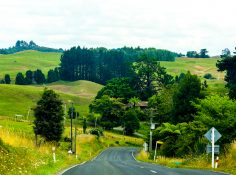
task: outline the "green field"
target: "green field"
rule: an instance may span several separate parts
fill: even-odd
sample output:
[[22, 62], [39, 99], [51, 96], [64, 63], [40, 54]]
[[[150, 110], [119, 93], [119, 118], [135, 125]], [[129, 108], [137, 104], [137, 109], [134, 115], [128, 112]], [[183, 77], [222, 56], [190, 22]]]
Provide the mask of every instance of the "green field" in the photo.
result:
[[[13, 117], [17, 114], [27, 116], [29, 108], [33, 108], [43, 92], [44, 86], [26, 86], [12, 85], [0, 84], [0, 116], [6, 116]], [[90, 82], [86, 81], [77, 81], [72, 83], [68, 82], [60, 82], [48, 85], [47, 87], [55, 90], [59, 93], [61, 98], [65, 104], [70, 105], [70, 100], [74, 102], [75, 107], [80, 111], [82, 115], [86, 115], [88, 111], [88, 106], [93, 98], [97, 93], [97, 92], [102, 86], [95, 83]]]
[[32, 70], [40, 69], [46, 74], [49, 69], [52, 69], [58, 66], [60, 62], [60, 59], [61, 53], [46, 52], [30, 51], [22, 51], [24, 52], [19, 52], [14, 54], [4, 55], [0, 55], [0, 79], [2, 79], [3, 78], [5, 74], [10, 74], [12, 80], [14, 80], [17, 73], [20, 72], [24, 73], [28, 70]]
[[172, 74], [173, 75], [178, 75], [183, 72], [183, 73], [187, 73], [185, 72], [189, 71], [193, 74], [195, 74], [202, 77], [207, 73], [211, 73], [217, 80], [223, 80], [224, 78], [224, 73], [221, 73], [217, 71], [216, 63], [218, 59], [216, 58], [176, 58], [176, 60], [175, 62], [171, 62], [163, 61], [159, 64], [161, 64], [161, 66], [166, 67], [168, 73]]

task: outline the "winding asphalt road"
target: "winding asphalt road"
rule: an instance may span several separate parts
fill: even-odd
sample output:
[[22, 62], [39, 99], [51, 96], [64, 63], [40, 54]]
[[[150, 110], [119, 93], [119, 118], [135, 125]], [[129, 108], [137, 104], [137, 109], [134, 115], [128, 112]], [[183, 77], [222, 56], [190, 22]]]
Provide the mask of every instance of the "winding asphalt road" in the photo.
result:
[[186, 169], [174, 168], [169, 168], [154, 164], [139, 162], [134, 159], [133, 154], [138, 150], [135, 148], [109, 148], [103, 152], [98, 156], [92, 160], [83, 164], [74, 167], [70, 169], [63, 173], [63, 175], [226, 175], [223, 173], [218, 173], [209, 171], [199, 170]]

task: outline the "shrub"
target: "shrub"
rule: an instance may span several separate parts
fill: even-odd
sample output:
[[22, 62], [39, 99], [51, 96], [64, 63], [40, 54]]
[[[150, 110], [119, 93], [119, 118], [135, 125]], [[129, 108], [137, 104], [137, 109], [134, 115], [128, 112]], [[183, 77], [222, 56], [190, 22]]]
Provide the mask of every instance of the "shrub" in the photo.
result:
[[94, 128], [90, 130], [90, 134], [98, 136], [98, 137], [103, 136], [103, 132], [102, 128]]
[[211, 75], [213, 74], [208, 73], [203, 76], [205, 79], [214, 79], [216, 78]]

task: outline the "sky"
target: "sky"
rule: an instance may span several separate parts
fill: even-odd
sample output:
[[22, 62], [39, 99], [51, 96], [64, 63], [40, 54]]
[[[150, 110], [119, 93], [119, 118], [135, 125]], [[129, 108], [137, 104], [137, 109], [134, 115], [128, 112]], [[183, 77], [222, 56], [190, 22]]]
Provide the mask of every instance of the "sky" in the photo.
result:
[[236, 0], [39, 0], [0, 0], [0, 48], [6, 48], [14, 45], [17, 40], [24, 40], [28, 42], [32, 39], [37, 45], [58, 48], [68, 49], [74, 46], [91, 47], [98, 47], [117, 48], [125, 46], [142, 47], [154, 47], [160, 49], [165, 49], [186, 54], [187, 51], [194, 50], [199, 51], [203, 48], [207, 48], [210, 55], [219, 55], [224, 48], [229, 48], [232, 52], [236, 45], [236, 25], [235, 14]]

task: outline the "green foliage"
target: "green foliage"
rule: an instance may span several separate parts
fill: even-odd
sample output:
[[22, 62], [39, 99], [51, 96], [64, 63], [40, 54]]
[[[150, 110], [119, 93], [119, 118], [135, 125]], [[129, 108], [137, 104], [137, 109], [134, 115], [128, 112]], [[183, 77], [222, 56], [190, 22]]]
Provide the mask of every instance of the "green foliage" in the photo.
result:
[[216, 66], [218, 67], [218, 71], [226, 71], [225, 80], [227, 82], [226, 87], [230, 88], [229, 89], [229, 95], [231, 99], [236, 99], [236, 54], [235, 56], [224, 58], [226, 59], [218, 60]]
[[20, 85], [26, 85], [26, 82], [24, 77], [22, 73], [20, 72], [19, 72], [16, 77], [15, 82], [15, 84]]
[[26, 84], [30, 85], [31, 84], [33, 83], [33, 71], [29, 70], [27, 70], [26, 73], [26, 77], [25, 78]]
[[83, 133], [85, 134], [86, 133], [87, 125], [87, 119], [85, 118], [83, 118]]
[[146, 100], [157, 92], [158, 89], [169, 84], [173, 84], [173, 78], [172, 76], [167, 74], [164, 67], [161, 67], [159, 62], [152, 58], [147, 55], [143, 55], [138, 61], [139, 62], [134, 63], [133, 67], [134, 77], [133, 77], [136, 82], [136, 89], [137, 93], [142, 100]]
[[235, 131], [236, 125], [236, 101], [231, 100], [227, 97], [221, 97], [217, 95], [213, 95], [215, 96], [210, 96], [205, 99], [200, 100], [198, 105], [195, 103], [194, 105], [197, 109], [197, 113], [195, 117], [195, 120], [202, 122], [209, 130], [211, 127], [215, 127], [222, 135], [222, 138], [217, 142], [225, 146], [228, 144], [233, 142], [236, 138], [236, 129]]
[[207, 49], [201, 49], [199, 53], [198, 53], [195, 51], [188, 51], [186, 55], [186, 56], [190, 58], [209, 58], [209, 55], [206, 54], [208, 53]]
[[92, 134], [98, 136], [98, 137], [103, 136], [103, 129], [101, 128], [93, 128], [91, 129], [90, 130], [90, 134]]
[[130, 78], [113, 78], [107, 82], [106, 86], [101, 89], [98, 93], [96, 97], [96, 99], [98, 99], [102, 97], [103, 95], [107, 95], [111, 97], [118, 98], [122, 99], [122, 102], [127, 103], [130, 98], [135, 96], [135, 91], [133, 87], [132, 89], [131, 82]]
[[4, 80], [6, 84], [10, 84], [11, 83], [11, 79], [9, 74], [5, 74]]
[[139, 129], [140, 127], [138, 116], [138, 111], [133, 108], [128, 109], [125, 113], [124, 113], [122, 122], [124, 122], [124, 130], [126, 135], [131, 135], [135, 132], [134, 131]]
[[42, 84], [46, 82], [45, 76], [40, 69], [36, 69], [38, 70], [34, 71], [34, 79], [37, 84]]
[[164, 123], [153, 132], [153, 140], [155, 141], [160, 140], [164, 142], [164, 143], [160, 148], [161, 154], [166, 156], [173, 157], [173, 156], [182, 157], [186, 155], [193, 154], [201, 154], [205, 152], [206, 140], [201, 139], [207, 130], [207, 128], [200, 122], [193, 121], [195, 122], [185, 123], [180, 123], [176, 125], [175, 125], [168, 123]]
[[63, 50], [61, 49], [55, 49], [46, 47], [42, 47], [37, 45], [32, 41], [31, 40], [28, 44], [27, 42], [22, 40], [18, 40], [15, 45], [16, 46], [10, 47], [7, 49], [0, 49], [0, 54], [11, 54], [22, 51], [29, 50], [35, 50], [43, 52], [63, 52]]
[[48, 141], [57, 141], [57, 142], [61, 139], [64, 127], [63, 122], [64, 118], [63, 117], [64, 113], [63, 112], [62, 102], [59, 98], [59, 95], [54, 92], [53, 90], [49, 90], [45, 89], [43, 94], [41, 98], [37, 103], [36, 109], [35, 107], [34, 110], [35, 114], [34, 127], [34, 132], [36, 136], [40, 135], [46, 139]]
[[135, 97], [131, 98], [127, 101], [131, 104], [133, 105], [131, 106], [135, 108], [137, 104], [141, 101], [139, 98]]
[[59, 74], [58, 68], [53, 69], [55, 70], [51, 69], [49, 70], [47, 76], [47, 83], [50, 83], [58, 81], [60, 79]]
[[154, 115], [157, 116], [153, 119], [159, 124], [163, 124], [162, 123], [170, 121], [170, 116], [171, 118], [173, 107], [174, 109], [173, 102], [173, 95], [175, 91], [176, 87], [176, 85], [174, 85], [174, 86], [162, 89], [162, 90], [157, 93], [159, 94], [153, 95], [153, 96], [149, 98], [148, 103], [148, 107], [151, 108], [156, 109], [154, 110], [158, 112]]
[[99, 99], [95, 99], [90, 105], [90, 111], [93, 112], [101, 114], [101, 126], [105, 127], [107, 129], [111, 129], [116, 126], [119, 126], [120, 124], [120, 119], [122, 115], [124, 106], [124, 104], [119, 101], [121, 100], [114, 98], [110, 98], [109, 96], [105, 95]]
[[206, 73], [203, 77], [206, 79], [214, 79], [216, 78], [211, 75], [213, 74], [207, 73]]
[[180, 80], [179, 84], [176, 91], [175, 92], [173, 97], [174, 113], [174, 118], [172, 118], [173, 123], [175, 123], [188, 122], [193, 120], [193, 114], [197, 113], [196, 112], [196, 110], [194, 107], [191, 103], [192, 101], [196, 101], [196, 99], [201, 98], [201, 83], [199, 78], [195, 75], [191, 75], [190, 71], [189, 73], [185, 74], [184, 78]]

